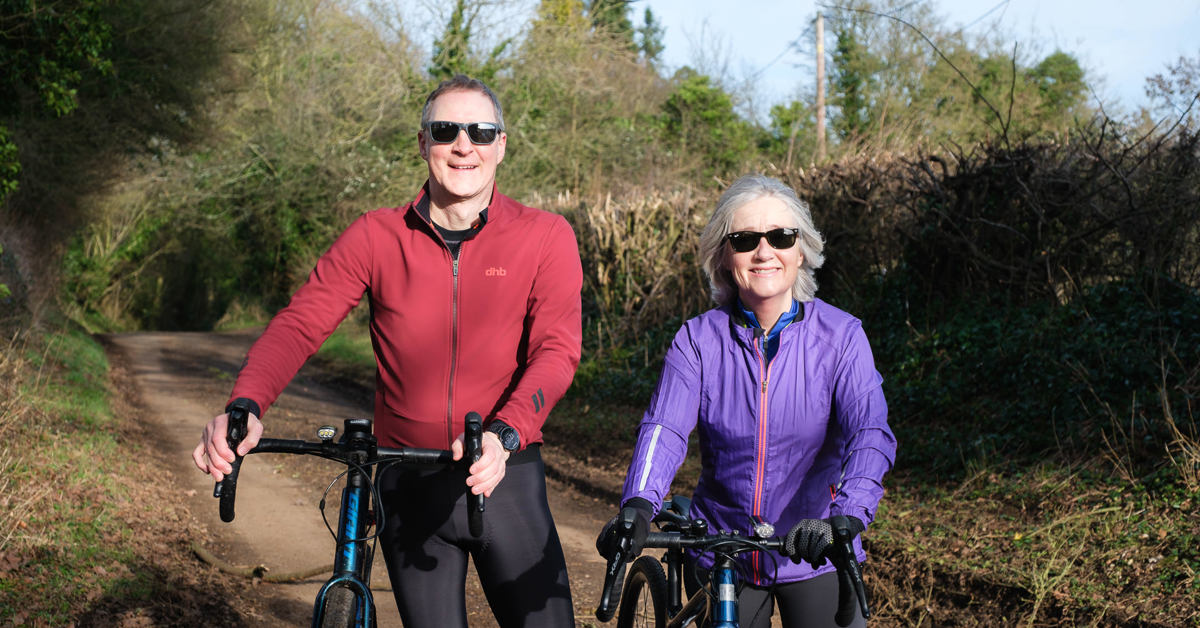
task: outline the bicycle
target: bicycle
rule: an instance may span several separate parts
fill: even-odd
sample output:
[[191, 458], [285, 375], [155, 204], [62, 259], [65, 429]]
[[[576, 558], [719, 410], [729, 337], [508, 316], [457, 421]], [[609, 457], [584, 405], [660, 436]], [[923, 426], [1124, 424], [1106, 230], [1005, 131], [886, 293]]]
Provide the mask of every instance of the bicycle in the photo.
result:
[[[608, 622], [616, 614], [618, 628], [649, 626], [657, 628], [679, 628], [692, 625], [716, 628], [738, 628], [739, 566], [734, 557], [752, 550], [789, 556], [786, 537], [774, 536], [774, 527], [756, 521], [754, 537], [727, 531], [709, 534], [706, 521], [689, 517], [691, 500], [682, 496], [668, 499], [652, 521], [663, 531], [648, 533], [644, 548], [666, 549], [661, 561], [645, 554], [634, 560], [614, 598], [614, 586], [622, 577], [630, 552], [629, 536], [635, 524], [631, 516], [617, 520], [620, 547], [608, 560], [600, 602], [594, 614], [600, 622]], [[841, 626], [849, 625], [857, 610], [867, 619], [870, 614], [861, 573], [851, 542], [853, 537], [848, 523], [833, 519], [833, 542], [825, 555], [839, 570], [839, 598], [835, 621]], [[681, 576], [686, 548], [713, 553], [715, 559], [707, 581], [685, 603], [681, 601]], [[665, 575], [661, 563], [668, 565]]]
[[[482, 421], [479, 413], [471, 412], [466, 415], [465, 452], [462, 461], [454, 461], [449, 450], [378, 447], [370, 419], [345, 418], [342, 438], [335, 443], [336, 428], [324, 425], [317, 431], [319, 442], [263, 438], [246, 454], [275, 453], [317, 456], [346, 465], [336, 541], [333, 575], [321, 587], [314, 603], [312, 627], [320, 628], [374, 627], [376, 623], [374, 600], [369, 586], [376, 536], [370, 533], [370, 528], [382, 529], [385, 513], [376, 488], [370, 477], [370, 468], [376, 466], [380, 468], [396, 464], [429, 468], [459, 466], [465, 469], [481, 457]], [[233, 521], [238, 477], [243, 456], [237, 456], [232, 465], [232, 472], [214, 486], [214, 497], [220, 498], [220, 518], [227, 523]], [[483, 496], [467, 492], [469, 532], [477, 538], [482, 534], [485, 503]], [[228, 441], [234, 450], [246, 435], [247, 411], [236, 407], [229, 411]], [[324, 519], [325, 497], [319, 504]], [[376, 512], [371, 511], [372, 500], [376, 506]], [[334, 532], [325, 518], [327, 528]]]

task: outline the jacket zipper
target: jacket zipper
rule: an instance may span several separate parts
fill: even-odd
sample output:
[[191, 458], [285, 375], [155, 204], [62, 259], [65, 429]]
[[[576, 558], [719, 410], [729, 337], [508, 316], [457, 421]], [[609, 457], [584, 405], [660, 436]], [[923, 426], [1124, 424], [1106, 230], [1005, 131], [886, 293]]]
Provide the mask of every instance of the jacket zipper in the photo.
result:
[[453, 395], [455, 375], [458, 338], [458, 323], [457, 319], [458, 311], [459, 281], [459, 260], [465, 242], [460, 242], [458, 255], [453, 255], [452, 266], [453, 284], [451, 310], [451, 332], [450, 363], [447, 406], [447, 446], [453, 443], [455, 437], [453, 415]]
[[458, 308], [459, 278], [459, 261], [465, 241], [459, 244], [458, 254], [454, 254], [438, 232], [432, 221], [426, 219], [425, 222], [445, 251], [451, 256], [452, 266], [451, 334], [448, 385], [446, 424], [447, 448], [454, 442], [453, 401], [454, 377], [456, 366], [456, 362], [458, 338], [458, 324], [457, 320]]
[[[756, 459], [755, 485], [752, 516], [761, 518], [762, 508], [762, 494], [766, 453], [767, 423], [767, 402], [770, 374], [770, 363], [764, 363], [764, 356], [765, 346], [760, 346], [759, 342], [752, 342], [759, 361], [759, 372], [763, 374], [761, 389]], [[761, 571], [759, 552], [753, 552], [751, 560], [754, 581], [757, 585], [761, 579], [760, 575]], [[757, 340], [765, 344], [765, 337], [758, 337]]]

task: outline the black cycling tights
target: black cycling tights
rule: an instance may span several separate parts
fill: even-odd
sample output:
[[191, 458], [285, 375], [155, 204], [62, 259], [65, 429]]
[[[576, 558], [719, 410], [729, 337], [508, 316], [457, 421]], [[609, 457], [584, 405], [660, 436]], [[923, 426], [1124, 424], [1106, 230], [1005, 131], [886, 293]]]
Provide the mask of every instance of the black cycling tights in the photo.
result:
[[528, 448], [510, 458], [504, 479], [486, 502], [483, 537], [476, 539], [468, 531], [464, 472], [453, 470], [428, 472], [394, 469], [384, 471], [378, 481], [387, 517], [380, 535], [389, 576], [405, 628], [467, 628], [464, 588], [469, 553], [495, 618], [502, 628], [574, 626], [573, 610], [564, 557], [547, 502], [543, 464], [537, 446]]
[[[774, 585], [769, 587], [743, 586], [738, 598], [739, 624], [742, 628], [769, 628], [775, 605], [779, 606], [781, 622], [785, 628], [801, 627], [808, 628], [838, 628], [834, 619], [838, 598], [837, 573], [831, 572], [811, 579]], [[685, 577], [689, 597], [699, 586], [696, 577]], [[866, 620], [857, 612], [850, 628], [865, 628]], [[690, 565], [685, 565], [685, 573], [695, 573]]]

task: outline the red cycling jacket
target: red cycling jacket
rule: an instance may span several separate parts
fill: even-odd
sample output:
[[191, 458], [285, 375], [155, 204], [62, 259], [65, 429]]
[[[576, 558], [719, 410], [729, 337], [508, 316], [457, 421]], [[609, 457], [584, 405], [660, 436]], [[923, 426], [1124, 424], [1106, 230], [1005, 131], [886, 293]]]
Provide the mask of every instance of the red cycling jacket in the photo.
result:
[[487, 423], [497, 418], [518, 429], [523, 447], [541, 441], [543, 421], [570, 384], [581, 355], [581, 266], [575, 234], [564, 217], [521, 205], [494, 189], [485, 222], [461, 246], [457, 262], [418, 206], [428, 192], [425, 188], [408, 206], [370, 211], [351, 224], [317, 263], [310, 276], [250, 349], [230, 397], [254, 399], [264, 413], [305, 362], [366, 293], [370, 304], [370, 329], [376, 360], [375, 431], [381, 445], [446, 449], [463, 430], [465, 413], [477, 410]]

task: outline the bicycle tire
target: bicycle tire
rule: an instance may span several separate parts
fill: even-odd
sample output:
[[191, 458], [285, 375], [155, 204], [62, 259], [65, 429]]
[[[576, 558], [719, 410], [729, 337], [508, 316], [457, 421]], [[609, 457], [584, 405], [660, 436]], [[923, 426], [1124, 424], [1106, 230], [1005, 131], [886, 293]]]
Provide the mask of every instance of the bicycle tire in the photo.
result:
[[635, 560], [629, 570], [621, 597], [617, 621], [617, 628], [664, 628], [667, 618], [666, 604], [667, 584], [663, 568], [656, 558], [649, 556], [643, 556]]
[[357, 598], [354, 592], [343, 586], [334, 586], [326, 592], [321, 628], [354, 628], [356, 624], [356, 612]]

